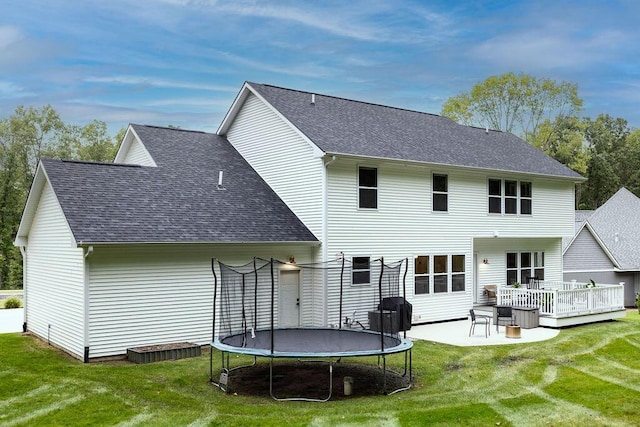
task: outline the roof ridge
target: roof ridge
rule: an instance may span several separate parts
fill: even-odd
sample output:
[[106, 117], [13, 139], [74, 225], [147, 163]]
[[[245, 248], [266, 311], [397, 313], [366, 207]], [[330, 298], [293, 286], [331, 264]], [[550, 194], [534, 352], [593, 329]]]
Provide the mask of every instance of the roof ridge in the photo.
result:
[[216, 134], [203, 131], [189, 129], [185, 129], [177, 127], [171, 126], [150, 125], [144, 124], [139, 124], [131, 123], [132, 126], [138, 126], [152, 128], [168, 130], [186, 132], [196, 133], [203, 134], [207, 134], [216, 135]]
[[293, 89], [275, 85], [263, 83], [247, 82], [248, 84], [261, 85], [267, 87], [305, 94], [321, 96], [334, 99], [368, 105], [402, 111], [426, 115], [427, 115], [446, 119], [458, 124], [448, 117], [433, 113], [393, 106], [377, 103], [331, 95], [297, 89]]
[[83, 160], [63, 159], [45, 159], [48, 160], [58, 160], [64, 163], [84, 164], [91, 165], [111, 166], [126, 167], [134, 167], [139, 168], [143, 166], [136, 164], [113, 163]]

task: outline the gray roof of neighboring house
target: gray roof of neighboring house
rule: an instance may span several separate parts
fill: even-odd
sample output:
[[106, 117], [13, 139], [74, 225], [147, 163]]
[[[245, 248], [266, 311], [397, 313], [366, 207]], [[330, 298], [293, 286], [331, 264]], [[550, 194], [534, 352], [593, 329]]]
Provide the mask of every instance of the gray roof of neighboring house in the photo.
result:
[[617, 191], [607, 202], [594, 211], [587, 221], [593, 230], [615, 259], [622, 270], [633, 270], [640, 271], [640, 199], [624, 187]]
[[[310, 231], [247, 163], [225, 138], [213, 134], [147, 126], [131, 125], [159, 167], [152, 167], [43, 159], [42, 164], [77, 241], [86, 243], [181, 242], [318, 242]], [[223, 190], [217, 189], [218, 171], [223, 171]]]
[[584, 223], [595, 211], [593, 210], [576, 210], [575, 213], [575, 226], [574, 231], [577, 233]]
[[436, 115], [373, 104], [330, 96], [315, 94], [312, 104], [312, 93], [255, 83], [247, 83], [325, 153], [390, 159], [525, 173], [583, 180], [581, 176], [511, 133], [459, 125], [448, 118]]

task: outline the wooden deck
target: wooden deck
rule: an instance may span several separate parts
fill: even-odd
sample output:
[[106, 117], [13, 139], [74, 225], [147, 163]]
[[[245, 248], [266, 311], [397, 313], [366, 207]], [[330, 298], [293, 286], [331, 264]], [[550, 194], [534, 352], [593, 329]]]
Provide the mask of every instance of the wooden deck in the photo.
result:
[[[535, 288], [518, 288], [503, 286], [497, 288], [497, 305], [507, 305], [517, 307], [538, 308], [540, 313], [539, 324], [543, 326], [557, 328], [616, 319], [624, 317], [626, 313], [624, 305], [624, 290], [623, 285], [596, 284], [595, 286], [573, 282], [550, 282], [540, 281]], [[473, 308], [479, 312], [492, 315], [493, 311], [493, 306], [478, 306]]]

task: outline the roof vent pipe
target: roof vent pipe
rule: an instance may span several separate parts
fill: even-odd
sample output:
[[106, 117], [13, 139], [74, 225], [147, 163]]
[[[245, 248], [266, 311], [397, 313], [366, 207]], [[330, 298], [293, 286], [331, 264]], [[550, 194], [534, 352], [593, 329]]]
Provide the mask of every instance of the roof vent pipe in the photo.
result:
[[219, 171], [217, 187], [218, 190], [224, 190], [223, 183], [223, 170]]
[[485, 133], [489, 134], [487, 133], [489, 133], [489, 129], [487, 125], [485, 128]]
[[315, 105], [315, 94], [311, 94], [311, 104], [314, 105]]

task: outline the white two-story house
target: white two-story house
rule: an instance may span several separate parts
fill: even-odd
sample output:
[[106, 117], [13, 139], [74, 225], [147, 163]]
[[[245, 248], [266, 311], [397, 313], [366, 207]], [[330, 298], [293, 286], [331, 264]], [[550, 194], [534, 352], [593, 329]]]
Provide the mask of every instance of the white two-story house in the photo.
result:
[[[573, 235], [575, 184], [584, 180], [578, 174], [509, 133], [460, 125], [440, 116], [260, 84], [245, 83], [219, 130], [322, 243], [317, 258], [326, 260], [341, 252], [366, 269], [368, 260], [383, 256], [387, 259], [410, 258], [408, 298], [413, 305], [413, 322], [428, 322], [464, 317], [472, 305], [485, 301], [482, 285], [527, 282], [530, 277], [562, 282], [562, 239]], [[333, 312], [317, 306], [316, 320], [322, 321]], [[335, 295], [336, 289], [325, 289], [326, 295]]]
[[[128, 347], [188, 341], [206, 345], [212, 338], [211, 324], [213, 287], [211, 257], [233, 265], [249, 262], [254, 256], [311, 263], [346, 256], [353, 268], [344, 286], [371, 287], [372, 275], [364, 274], [375, 259], [408, 260], [406, 271], [407, 298], [413, 305], [413, 323], [462, 318], [475, 303], [484, 303], [483, 285], [525, 282], [529, 277], [562, 282], [562, 239], [574, 235], [574, 186], [584, 178], [509, 133], [460, 125], [435, 115], [259, 84], [245, 82], [216, 134], [131, 124], [113, 164], [43, 160], [38, 168], [15, 241], [24, 255], [25, 329], [83, 360], [125, 354]], [[338, 319], [335, 283], [317, 283], [311, 289], [299, 288], [292, 307], [278, 307], [279, 314], [297, 310], [299, 326], [326, 326]]]

